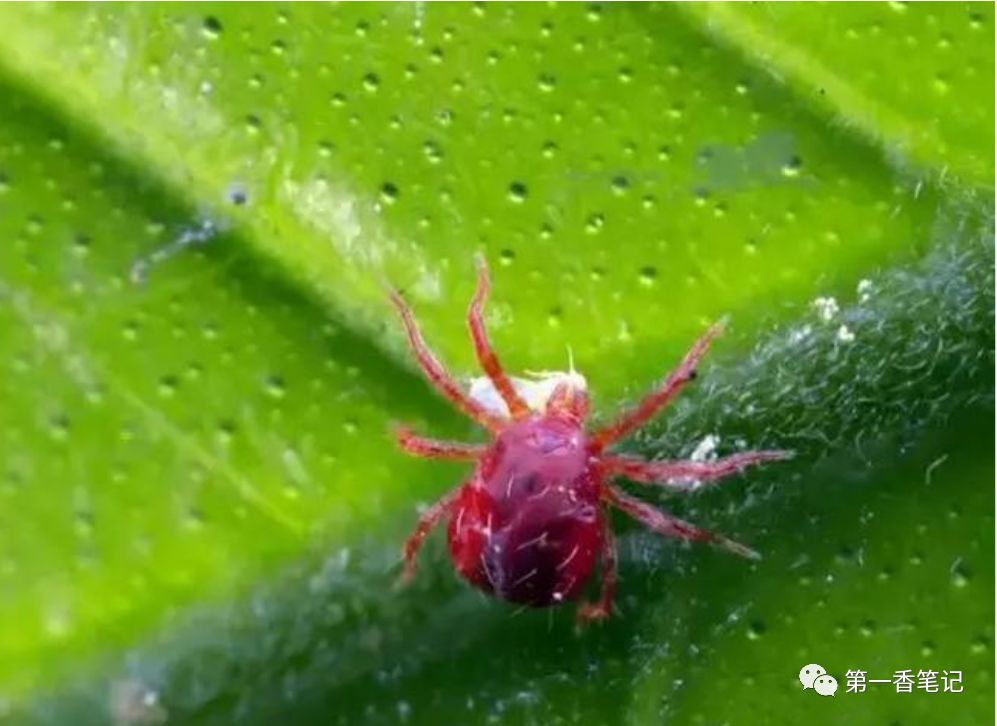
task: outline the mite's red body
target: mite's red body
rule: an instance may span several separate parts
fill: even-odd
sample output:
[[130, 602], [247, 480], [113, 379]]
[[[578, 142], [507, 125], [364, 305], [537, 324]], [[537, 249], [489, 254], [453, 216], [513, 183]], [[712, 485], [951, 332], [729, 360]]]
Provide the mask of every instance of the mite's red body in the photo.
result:
[[611, 611], [616, 579], [616, 556], [612, 533], [607, 524], [606, 505], [617, 507], [661, 534], [688, 540], [711, 542], [746, 557], [758, 557], [753, 551], [722, 536], [701, 529], [641, 502], [608, 483], [609, 477], [620, 476], [682, 490], [730, 475], [749, 465], [787, 457], [787, 452], [771, 451], [744, 452], [712, 461], [649, 461], [607, 453], [607, 447], [645, 423], [677, 394], [683, 385], [694, 377], [695, 367], [720, 329], [715, 325], [692, 348], [679, 366], [645, 399], [608, 426], [587, 433], [588, 397], [583, 378], [574, 372], [554, 377], [554, 385], [542, 400], [529, 403], [502, 370], [488, 342], [481, 314], [488, 289], [487, 269], [479, 262], [478, 286], [469, 308], [468, 323], [478, 360], [503, 404], [500, 408], [487, 406], [458, 387], [426, 346], [409, 308], [395, 291], [391, 299], [402, 318], [411, 348], [425, 373], [436, 388], [460, 410], [491, 432], [495, 440], [489, 446], [429, 440], [399, 428], [398, 441], [406, 452], [423, 457], [475, 461], [471, 479], [439, 500], [424, 513], [403, 551], [406, 579], [413, 575], [416, 554], [426, 536], [443, 518], [449, 517], [448, 542], [455, 568], [473, 585], [501, 599], [534, 607], [555, 605], [578, 597], [600, 561], [603, 567], [600, 601], [579, 607], [581, 619], [605, 618]]
[[574, 598], [592, 574], [602, 546], [602, 514], [600, 504], [600, 474], [587, 455], [584, 431], [572, 420], [547, 416], [517, 421], [502, 431], [494, 445], [483, 455], [470, 481], [460, 489], [449, 524], [449, 545], [456, 569], [474, 585], [505, 600], [532, 606], [547, 606]]

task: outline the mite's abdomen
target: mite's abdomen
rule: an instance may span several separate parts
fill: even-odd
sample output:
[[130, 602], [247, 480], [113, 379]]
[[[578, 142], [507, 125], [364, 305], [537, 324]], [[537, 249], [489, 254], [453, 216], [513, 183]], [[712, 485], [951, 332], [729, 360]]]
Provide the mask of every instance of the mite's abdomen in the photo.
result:
[[577, 597], [593, 570], [602, 545], [602, 525], [598, 497], [598, 484], [588, 466], [582, 434], [573, 426], [562, 421], [541, 418], [519, 422], [506, 429], [483, 459], [473, 479], [462, 488], [449, 525], [449, 546], [456, 569], [474, 586], [505, 600], [536, 607], [554, 605]]
[[534, 607], [545, 607], [573, 599], [579, 594], [593, 570], [601, 545], [602, 532], [599, 509], [594, 505], [573, 500], [566, 492], [551, 488], [503, 522], [497, 515], [500, 508], [485, 489], [470, 484], [465, 486], [449, 528], [449, 546], [456, 569], [473, 585], [499, 598]]

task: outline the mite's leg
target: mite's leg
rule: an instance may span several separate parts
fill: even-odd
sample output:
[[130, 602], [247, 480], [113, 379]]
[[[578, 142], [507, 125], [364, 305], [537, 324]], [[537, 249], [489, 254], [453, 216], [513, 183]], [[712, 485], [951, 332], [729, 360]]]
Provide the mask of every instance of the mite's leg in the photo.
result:
[[407, 453], [419, 457], [435, 459], [464, 460], [474, 460], [480, 457], [487, 448], [483, 445], [434, 440], [415, 435], [407, 427], [397, 426], [394, 432], [400, 448]]
[[718, 322], [713, 325], [698, 339], [687, 353], [680, 365], [654, 390], [643, 399], [637, 406], [626, 412], [613, 423], [593, 433], [590, 439], [593, 450], [598, 451], [629, 434], [652, 418], [677, 395], [684, 385], [695, 377], [696, 367], [707, 351], [711, 343], [723, 331], [723, 322]]
[[685, 521], [672, 516], [624, 493], [615, 487], [607, 486], [603, 488], [603, 498], [607, 501], [633, 517], [652, 530], [666, 536], [692, 541], [709, 542], [724, 548], [736, 554], [752, 559], [760, 559], [760, 555], [749, 548], [720, 535], [699, 528]]
[[624, 476], [635, 481], [648, 484], [658, 484], [678, 491], [687, 491], [697, 488], [703, 483], [712, 482], [738, 472], [746, 467], [766, 462], [791, 458], [794, 454], [789, 451], [750, 451], [735, 454], [712, 461], [648, 461], [633, 457], [615, 456], [603, 457], [602, 462], [606, 473]]
[[577, 616], [579, 623], [607, 618], [612, 611], [617, 579], [617, 555], [615, 539], [609, 522], [608, 511], [603, 516], [603, 542], [601, 556], [601, 590], [599, 599], [597, 603], [583, 603], [578, 607]]
[[401, 579], [402, 584], [407, 584], [413, 579], [415, 572], [415, 558], [425, 539], [437, 524], [450, 513], [456, 502], [461, 489], [458, 487], [438, 500], [421, 515], [415, 530], [405, 542], [402, 551], [404, 564]]
[[510, 415], [514, 419], [523, 417], [531, 411], [528, 406], [519, 395], [504, 372], [488, 340], [482, 316], [483, 306], [488, 294], [490, 283], [485, 259], [479, 255], [476, 259], [477, 271], [477, 286], [468, 310], [467, 321], [476, 355], [480, 365], [509, 409]]
[[425, 343], [411, 310], [398, 292], [394, 290], [389, 290], [390, 298], [404, 325], [410, 347], [425, 375], [437, 390], [467, 416], [491, 431], [496, 431], [501, 428], [502, 422], [478, 403], [466, 395], [449, 375]]

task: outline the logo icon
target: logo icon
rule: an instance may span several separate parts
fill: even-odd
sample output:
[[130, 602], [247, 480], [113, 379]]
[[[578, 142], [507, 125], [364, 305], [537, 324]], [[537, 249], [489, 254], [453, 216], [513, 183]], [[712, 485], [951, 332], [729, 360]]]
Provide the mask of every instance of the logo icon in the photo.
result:
[[812, 689], [821, 696], [834, 696], [838, 688], [837, 680], [832, 676], [828, 675], [825, 669], [820, 664], [808, 664], [801, 669], [799, 675], [799, 679], [803, 686], [804, 690]]
[[813, 689], [822, 696], [834, 696], [838, 688], [837, 680], [831, 675], [824, 674], [815, 679]]

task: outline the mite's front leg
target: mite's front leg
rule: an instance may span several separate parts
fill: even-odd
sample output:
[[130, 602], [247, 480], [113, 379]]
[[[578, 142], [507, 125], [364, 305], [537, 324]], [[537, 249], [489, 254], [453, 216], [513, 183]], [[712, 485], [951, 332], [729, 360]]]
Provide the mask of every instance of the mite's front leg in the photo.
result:
[[450, 460], [462, 460], [469, 461], [478, 459], [485, 451], [486, 447], [482, 445], [459, 442], [443, 441], [421, 437], [412, 433], [406, 426], [396, 426], [394, 432], [400, 448], [408, 454], [423, 458]]
[[593, 451], [600, 451], [638, 428], [647, 422], [674, 399], [685, 385], [696, 376], [696, 368], [715, 338], [721, 334], [724, 324], [720, 321], [711, 326], [694, 344], [678, 367], [668, 375], [664, 381], [633, 408], [625, 412], [614, 422], [593, 433], [590, 440]]
[[467, 321], [475, 353], [480, 365], [507, 406], [511, 418], [516, 419], [522, 418], [530, 413], [529, 407], [517, 392], [504, 371], [488, 339], [483, 319], [483, 309], [490, 285], [486, 262], [480, 255], [476, 258], [477, 272], [477, 286], [468, 310]]
[[766, 462], [788, 459], [794, 455], [791, 451], [750, 451], [735, 454], [711, 461], [647, 461], [636, 457], [618, 456], [608, 456], [603, 458], [603, 465], [607, 473], [623, 476], [640, 483], [661, 485], [679, 491], [687, 491], [697, 488], [700, 484], [713, 482], [739, 472], [744, 468]]
[[437, 391], [467, 416], [490, 431], [498, 431], [503, 425], [503, 421], [489, 412], [480, 404], [467, 396], [446, 370], [426, 344], [411, 309], [399, 293], [392, 289], [389, 293], [390, 300], [401, 318], [410, 348], [424, 374]]

